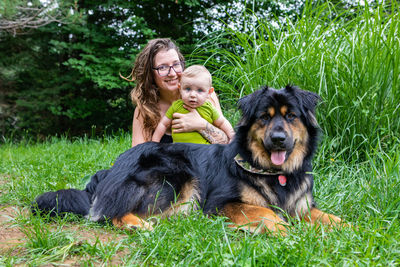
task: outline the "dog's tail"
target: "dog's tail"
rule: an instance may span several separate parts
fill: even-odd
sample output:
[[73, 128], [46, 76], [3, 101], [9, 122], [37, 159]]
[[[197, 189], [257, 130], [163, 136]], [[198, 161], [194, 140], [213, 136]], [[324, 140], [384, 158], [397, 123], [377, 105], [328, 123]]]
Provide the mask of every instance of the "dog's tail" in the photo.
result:
[[108, 170], [103, 170], [98, 172], [92, 176], [90, 182], [86, 186], [85, 190], [71, 189], [66, 189], [60, 190], [53, 192], [47, 192], [43, 194], [38, 196], [32, 204], [31, 209], [34, 214], [38, 212], [43, 212], [48, 213], [52, 216], [59, 215], [67, 212], [76, 214], [84, 216], [88, 215], [92, 202], [92, 197], [96, 190], [98, 183], [106, 177], [108, 173]]

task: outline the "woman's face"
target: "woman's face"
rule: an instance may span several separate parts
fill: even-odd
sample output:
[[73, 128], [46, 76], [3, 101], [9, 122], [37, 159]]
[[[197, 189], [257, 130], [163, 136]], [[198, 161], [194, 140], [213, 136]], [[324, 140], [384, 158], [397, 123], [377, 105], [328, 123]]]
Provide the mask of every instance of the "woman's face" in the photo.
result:
[[[170, 68], [169, 74], [163, 77], [159, 75], [157, 70], [153, 70], [154, 78], [156, 84], [160, 91], [178, 91], [179, 80], [181, 73], [176, 73], [174, 69]], [[177, 52], [174, 48], [169, 50], [162, 50], [157, 53], [154, 58], [154, 69], [162, 65], [171, 66], [176, 63], [181, 61], [180, 60]]]

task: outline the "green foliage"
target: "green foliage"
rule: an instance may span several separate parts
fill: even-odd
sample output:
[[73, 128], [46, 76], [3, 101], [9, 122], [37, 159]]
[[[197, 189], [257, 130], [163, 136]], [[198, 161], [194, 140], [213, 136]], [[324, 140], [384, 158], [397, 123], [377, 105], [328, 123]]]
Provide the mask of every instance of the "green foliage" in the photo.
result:
[[[0, 62], [0, 76], [5, 94], [0, 101], [6, 107], [0, 111], [0, 116], [5, 119], [0, 122], [1, 134], [17, 136], [26, 133], [30, 135], [51, 135], [65, 133], [72, 135], [79, 135], [96, 129], [99, 133], [108, 129], [116, 131], [120, 128], [128, 129], [132, 119], [132, 108], [128, 94], [132, 86], [119, 77], [119, 73], [130, 69], [133, 58], [139, 49], [137, 38], [143, 38], [140, 43], [145, 43], [146, 39], [154, 37], [141, 19], [127, 19], [132, 14], [125, 14], [122, 8], [116, 8], [109, 5], [101, 6], [93, 2], [79, 3], [79, 11], [80, 19], [70, 23], [62, 24], [53, 23], [40, 28], [28, 35], [12, 36], [7, 34], [0, 44], [2, 55]], [[122, 34], [118, 22], [123, 22], [125, 28], [135, 32], [138, 36], [127, 36]]]
[[259, 19], [249, 12], [245, 14], [247, 21], [257, 20], [256, 24], [250, 24], [246, 31], [239, 31], [233, 28], [227, 23], [224, 31], [215, 33], [213, 38], [209, 38], [202, 43], [194, 56], [197, 60], [206, 61], [206, 66], [213, 70], [215, 88], [220, 91], [221, 99], [231, 101], [250, 93], [265, 84], [277, 88], [293, 83], [304, 89], [316, 92], [322, 96], [323, 102], [319, 111], [319, 118], [325, 134], [333, 137], [331, 154], [335, 157], [341, 156], [345, 159], [365, 159], [367, 151], [379, 145], [386, 149], [391, 148], [399, 137], [400, 127], [400, 117], [395, 115], [399, 110], [400, 96], [399, 83], [400, 67], [399, 63], [400, 55], [399, 31], [400, 20], [398, 3], [393, 2], [389, 11], [382, 3], [373, 8], [369, 6], [360, 6], [354, 11], [337, 9], [329, 3], [314, 5], [308, 2], [303, 12], [296, 20], [269, 20]]
[[113, 131], [120, 129], [129, 130], [133, 113], [129, 93], [134, 84], [126, 82], [119, 75], [129, 76], [135, 56], [147, 41], [155, 37], [170, 37], [178, 41], [183, 53], [190, 53], [193, 49], [193, 41], [204, 34], [193, 32], [193, 19], [203, 16], [202, 10], [222, 1], [204, 2], [167, 0], [155, 3], [154, 1], [128, 1], [116, 0], [103, 2], [93, 1], [80, 1], [56, 0], [45, 4], [39, 1], [33, 1], [29, 4], [23, 1], [6, 1], [1, 3], [0, 21], [22, 21], [25, 15], [20, 8], [44, 8], [46, 4], [50, 6], [56, 3], [59, 8], [50, 10], [46, 14], [59, 11], [70, 19], [39, 26], [26, 32], [22, 35], [16, 34], [23, 30], [22, 26], [11, 32], [0, 27], [0, 88], [2, 92], [0, 99], [0, 135], [17, 137], [26, 135], [41, 137], [56, 134], [81, 135], [96, 129], [96, 132]]
[[[236, 21], [239, 28], [245, 26], [239, 10], [251, 7], [261, 16], [268, 13], [263, 10], [271, 10], [279, 14], [289, 13], [292, 17], [301, 7], [303, 3], [292, 0], [287, 0], [286, 4], [295, 5], [288, 11], [282, 10], [282, 6], [279, 2], [261, 1], [226, 1], [218, 0], [200, 1], [186, 0], [138, 1], [132, 0], [92, 1], [59, 0], [43, 1], [6, 1], [0, 3], [0, 91], [0, 135], [11, 136], [15, 139], [21, 136], [34, 136], [40, 139], [47, 135], [66, 134], [70, 136], [86, 134], [96, 129], [95, 133], [115, 131], [119, 129], [128, 130], [131, 124], [133, 110], [129, 97], [129, 93], [134, 84], [121, 80], [120, 75], [129, 76], [136, 53], [146, 44], [148, 39], [156, 37], [169, 37], [176, 40], [183, 53], [188, 56], [194, 49], [197, 41], [208, 36], [219, 24], [218, 19], [226, 20], [230, 18]], [[25, 14], [19, 7], [46, 8], [45, 14], [57, 17], [52, 23], [29, 28], [20, 27], [13, 31], [4, 30], [1, 23], [7, 19], [14, 22], [23, 20]], [[57, 3], [58, 9], [50, 8]]]

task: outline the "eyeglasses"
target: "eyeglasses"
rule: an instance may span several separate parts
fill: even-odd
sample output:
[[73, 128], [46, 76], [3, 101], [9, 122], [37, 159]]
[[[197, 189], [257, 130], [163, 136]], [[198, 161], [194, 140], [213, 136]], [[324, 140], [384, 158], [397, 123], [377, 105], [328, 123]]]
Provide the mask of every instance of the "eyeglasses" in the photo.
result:
[[180, 73], [183, 71], [184, 67], [184, 61], [180, 61], [170, 66], [168, 65], [161, 65], [155, 68], [152, 69], [157, 70], [158, 73], [160, 77], [168, 76], [171, 70], [171, 67], [176, 73]]

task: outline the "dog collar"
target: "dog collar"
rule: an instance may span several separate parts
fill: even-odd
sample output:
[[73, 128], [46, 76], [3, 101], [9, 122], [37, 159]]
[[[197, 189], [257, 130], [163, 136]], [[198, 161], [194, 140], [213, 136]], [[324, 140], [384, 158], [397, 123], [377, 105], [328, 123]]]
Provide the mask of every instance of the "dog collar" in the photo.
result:
[[239, 154], [237, 154], [234, 159], [237, 164], [243, 169], [251, 173], [261, 175], [282, 175], [283, 173], [281, 170], [277, 169], [272, 169], [274, 168], [268, 169], [263, 169], [257, 168], [253, 166], [248, 162], [242, 158]]
[[243, 159], [239, 154], [237, 154], [234, 159], [237, 165], [238, 165], [244, 170], [253, 174], [262, 175], [279, 175], [278, 180], [281, 186], [285, 186], [287, 181], [287, 180], [286, 176], [284, 176], [282, 171], [277, 169], [260, 169], [253, 166], [248, 162]]

